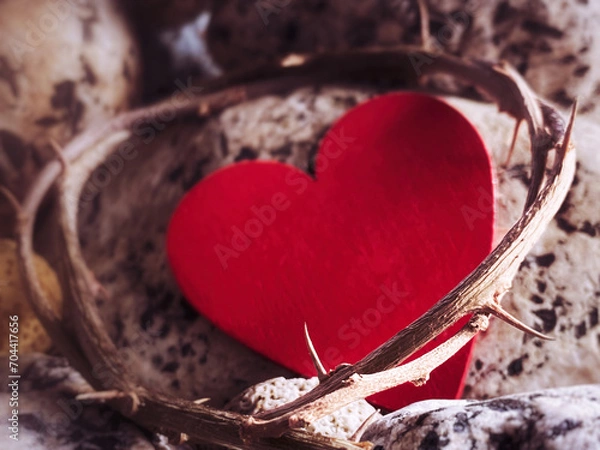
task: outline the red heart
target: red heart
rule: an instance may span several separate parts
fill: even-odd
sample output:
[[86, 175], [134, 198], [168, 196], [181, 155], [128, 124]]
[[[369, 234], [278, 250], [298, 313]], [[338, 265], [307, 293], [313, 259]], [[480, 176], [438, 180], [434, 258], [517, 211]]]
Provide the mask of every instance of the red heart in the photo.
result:
[[[303, 325], [306, 321], [316, 348], [328, 370], [343, 362], [355, 362], [421, 315], [479, 264], [491, 249], [494, 216], [491, 165], [484, 144], [473, 126], [453, 108], [438, 99], [415, 93], [393, 93], [365, 102], [344, 115], [326, 134], [316, 159], [316, 179], [289, 165], [265, 161], [242, 162], [217, 171], [198, 183], [182, 200], [171, 221], [167, 236], [168, 257], [176, 278], [188, 300], [220, 328], [262, 354], [308, 377], [315, 374], [303, 339]], [[425, 398], [453, 398], [460, 395], [470, 355], [470, 344], [435, 372], [424, 388], [405, 385], [381, 394], [374, 401], [391, 410]]]

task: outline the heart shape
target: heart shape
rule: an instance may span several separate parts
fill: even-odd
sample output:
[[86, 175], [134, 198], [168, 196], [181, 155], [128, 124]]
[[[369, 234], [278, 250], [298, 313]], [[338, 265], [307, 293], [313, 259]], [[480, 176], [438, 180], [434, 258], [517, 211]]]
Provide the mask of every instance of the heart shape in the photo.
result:
[[[224, 331], [260, 353], [306, 376], [316, 375], [303, 340], [303, 323], [307, 323], [313, 342], [327, 369], [334, 369], [339, 363], [357, 361], [420, 316], [475, 268], [491, 250], [494, 223], [492, 175], [489, 156], [478, 133], [462, 115], [441, 100], [417, 93], [392, 93], [367, 101], [348, 112], [326, 134], [316, 158], [316, 180], [291, 165], [263, 161], [241, 162], [216, 171], [192, 188], [177, 207], [168, 229], [167, 248], [171, 268], [183, 292], [192, 305]], [[425, 387], [404, 385], [375, 396], [374, 402], [391, 410], [426, 398], [454, 398], [460, 395], [470, 355], [471, 343], [433, 373]], [[417, 354], [438, 345], [457, 330], [459, 323]]]

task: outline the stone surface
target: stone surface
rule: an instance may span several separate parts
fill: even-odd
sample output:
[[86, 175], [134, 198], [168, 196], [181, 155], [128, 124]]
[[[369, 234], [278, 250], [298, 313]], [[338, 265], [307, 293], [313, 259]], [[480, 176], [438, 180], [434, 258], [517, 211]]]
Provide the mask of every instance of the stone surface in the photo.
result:
[[[264, 382], [250, 388], [231, 401], [227, 409], [245, 414], [254, 414], [270, 410], [290, 402], [305, 394], [318, 385], [318, 378], [305, 379], [301, 378], [287, 379], [279, 377]], [[307, 427], [308, 431], [324, 436], [349, 439], [364, 422], [375, 414], [375, 418], [380, 418], [381, 414], [377, 414], [376, 409], [367, 402], [363, 400], [352, 403], [342, 408], [330, 415], [318, 420]]]
[[[8, 385], [4, 383], [0, 389], [0, 419], [3, 425], [1, 444], [3, 450], [41, 449], [48, 450], [154, 450], [159, 447], [163, 450], [191, 450], [188, 446], [173, 447], [169, 446], [158, 447], [159, 438], [150, 435], [105, 406], [92, 405], [75, 400], [74, 395], [91, 390], [83, 379], [70, 367], [65, 359], [38, 354], [20, 357], [19, 366], [21, 375], [19, 391], [19, 426], [18, 441], [9, 438], [7, 427], [12, 413], [9, 404], [10, 393]], [[0, 359], [2, 367], [8, 367], [8, 359], [4, 357]]]
[[[482, 398], [537, 389], [600, 382], [600, 337], [599, 314], [600, 294], [600, 212], [597, 206], [600, 196], [600, 159], [596, 150], [600, 129], [594, 121], [580, 115], [575, 128], [575, 138], [578, 154], [578, 165], [574, 183], [559, 213], [523, 263], [510, 291], [501, 301], [507, 310], [538, 330], [555, 337], [556, 341], [543, 341], [526, 335], [498, 320], [492, 320], [489, 328], [480, 338], [475, 348], [471, 367], [466, 381], [465, 396], [472, 398]], [[460, 100], [452, 102], [476, 124], [494, 156], [498, 180], [497, 215], [497, 227], [499, 235], [519, 216], [528, 183], [528, 150], [523, 132], [508, 167], [502, 166], [506, 156], [510, 122], [506, 117], [497, 115], [492, 109]]]
[[[426, 0], [431, 17], [429, 27], [434, 46], [456, 54], [487, 60], [507, 60], [519, 70], [536, 91], [562, 106], [568, 107], [576, 96], [580, 96], [582, 112], [597, 111], [598, 88], [600, 81], [600, 67], [595, 63], [600, 55], [600, 42], [596, 31], [600, 15], [600, 3], [592, 1], [520, 0]], [[311, 52], [321, 50], [340, 50], [361, 47], [420, 43], [418, 6], [416, 0], [363, 0], [355, 2], [344, 0], [298, 0], [249, 2], [242, 0], [229, 0], [216, 3], [207, 38], [214, 57], [225, 69], [236, 68], [279, 57], [291, 52]]]
[[515, 450], [536, 449], [556, 450], [563, 449], [595, 449], [600, 447], [600, 385], [585, 385], [574, 387], [544, 390], [481, 401], [464, 400], [448, 401], [433, 400], [416, 403], [386, 416], [370, 426], [361, 440], [373, 442], [378, 450], [426, 449], [462, 450], [507, 449]]

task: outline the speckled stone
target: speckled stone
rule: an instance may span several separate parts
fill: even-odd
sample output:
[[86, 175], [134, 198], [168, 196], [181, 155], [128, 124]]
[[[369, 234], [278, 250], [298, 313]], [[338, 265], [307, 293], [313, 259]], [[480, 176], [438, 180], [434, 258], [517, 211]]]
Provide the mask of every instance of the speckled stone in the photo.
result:
[[[245, 414], [254, 414], [270, 410], [290, 402], [305, 394], [317, 386], [319, 382], [316, 377], [308, 379], [301, 378], [287, 379], [279, 377], [264, 382], [250, 388], [231, 401], [227, 409]], [[374, 418], [381, 418], [380, 414], [376, 413], [376, 409], [363, 399], [341, 408], [332, 414], [322, 418], [307, 427], [307, 431], [324, 436], [349, 439], [364, 422], [375, 414]]]
[[[434, 46], [456, 54], [492, 61], [507, 60], [519, 70], [536, 91], [562, 106], [568, 107], [579, 95], [582, 112], [595, 111], [600, 87], [600, 67], [596, 62], [600, 56], [600, 43], [597, 32], [597, 25], [600, 18], [600, 3], [594, 1], [520, 0], [426, 0], [431, 15], [429, 26]], [[359, 47], [417, 44], [421, 41], [417, 0], [302, 0], [266, 1], [226, 0], [216, 4], [207, 37], [209, 46], [216, 61], [228, 70], [276, 58], [291, 52], [312, 52], [322, 50], [341, 50]], [[451, 87], [455, 84], [447, 79], [442, 84]]]
[[[19, 358], [19, 369], [22, 376], [19, 382], [18, 422], [19, 426], [18, 441], [9, 438], [7, 427], [13, 408], [9, 406], [10, 390], [5, 382], [0, 389], [0, 419], [3, 425], [1, 443], [2, 450], [102, 450], [106, 449], [119, 450], [190, 450], [188, 446], [167, 446], [158, 447], [161, 438], [152, 436], [107, 407], [78, 401], [74, 399], [76, 394], [90, 390], [86, 382], [70, 367], [65, 359], [38, 354], [33, 354]], [[0, 361], [3, 367], [8, 367], [8, 359], [4, 356]]]
[[534, 449], [556, 450], [573, 449], [600, 449], [600, 385], [583, 385], [566, 388], [544, 390], [502, 397], [484, 401], [461, 400], [453, 401], [430, 400], [416, 403], [386, 416], [371, 425], [364, 434], [362, 440], [373, 442], [378, 450], [431, 449], [458, 450], [469, 449], [474, 450], [497, 449], [525, 450]]

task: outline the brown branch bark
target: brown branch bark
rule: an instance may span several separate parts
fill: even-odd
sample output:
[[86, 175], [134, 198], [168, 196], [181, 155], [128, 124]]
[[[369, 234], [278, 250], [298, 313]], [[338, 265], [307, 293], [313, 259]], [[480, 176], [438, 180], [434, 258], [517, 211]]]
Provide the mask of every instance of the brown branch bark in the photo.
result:
[[[570, 140], [572, 118], [566, 131], [557, 113], [541, 103], [516, 72], [507, 66], [460, 59], [414, 47], [404, 47], [392, 50], [369, 50], [307, 56], [230, 75], [205, 84], [203, 94], [175, 105], [168, 101], [119, 116], [102, 127], [85, 132], [63, 149], [65, 170], [58, 161], [49, 164], [32, 184], [21, 207], [18, 232], [20, 266], [34, 310], [59, 347], [96, 390], [110, 393], [97, 396], [142, 426], [171, 435], [184, 435], [192, 441], [248, 449], [303, 448], [365, 448], [369, 445], [318, 437], [293, 429], [317, 419], [352, 401], [408, 381], [419, 382], [476, 334], [490, 312], [527, 331], [534, 331], [502, 312], [499, 305], [502, 294], [508, 289], [520, 263], [556, 212], [566, 194], [574, 173], [575, 155]], [[428, 76], [438, 73], [452, 74], [483, 90], [496, 101], [500, 109], [527, 123], [531, 142], [533, 181], [524, 213], [498, 246], [480, 266], [422, 317], [354, 365], [342, 366], [327, 376], [318, 387], [296, 401], [252, 418], [165, 396], [139, 383], [134, 371], [121, 360], [103, 325], [96, 307], [95, 296], [104, 295], [87, 267], [79, 246], [77, 230], [77, 202], [83, 185], [93, 170], [111, 154], [116, 144], [128, 138], [134, 123], [142, 119], [152, 119], [167, 109], [179, 118], [215, 113], [228, 106], [269, 93], [283, 93], [302, 85], [335, 81], [363, 81], [385, 76], [413, 85], [418, 81], [417, 73]], [[58, 186], [58, 195], [52, 205], [58, 228], [57, 239], [61, 249], [61, 282], [69, 315], [61, 319], [51, 309], [40, 287], [33, 266], [33, 224], [41, 201], [53, 186]], [[461, 318], [471, 314], [475, 315], [467, 326], [450, 340], [413, 362], [393, 368]], [[549, 151], [556, 153], [552, 169], [542, 189]], [[432, 62], [416, 71], [414, 55], [424, 56]]]

